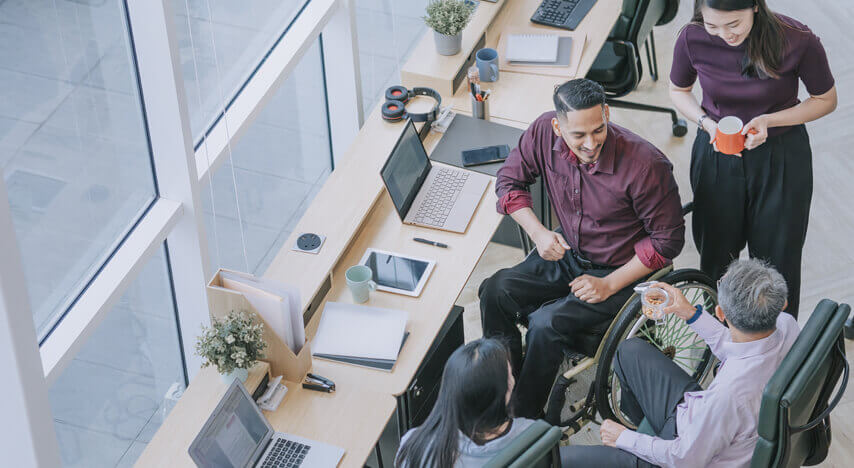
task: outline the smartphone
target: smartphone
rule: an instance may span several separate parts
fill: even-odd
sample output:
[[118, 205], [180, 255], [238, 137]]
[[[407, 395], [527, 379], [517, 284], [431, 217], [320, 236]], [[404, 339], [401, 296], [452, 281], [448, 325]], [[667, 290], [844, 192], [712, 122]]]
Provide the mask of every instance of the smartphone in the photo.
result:
[[505, 144], [506, 145], [497, 145], [473, 149], [462, 151], [462, 162], [464, 167], [467, 167], [504, 161], [509, 154], [510, 150], [509, 146]]

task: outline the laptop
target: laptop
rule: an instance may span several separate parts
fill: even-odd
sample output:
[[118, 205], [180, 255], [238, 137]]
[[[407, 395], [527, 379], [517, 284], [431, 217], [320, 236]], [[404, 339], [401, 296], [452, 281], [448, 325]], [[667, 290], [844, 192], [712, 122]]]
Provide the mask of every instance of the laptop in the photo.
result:
[[440, 167], [432, 165], [411, 120], [410, 119], [381, 171], [381, 176], [399, 215], [404, 223], [461, 233], [465, 231], [490, 181], [490, 177], [484, 174], [451, 167]]
[[234, 380], [214, 411], [190, 446], [189, 454], [199, 468], [267, 467], [310, 468], [317, 467], [336, 467], [344, 454], [344, 449], [288, 434], [275, 432], [239, 380]]

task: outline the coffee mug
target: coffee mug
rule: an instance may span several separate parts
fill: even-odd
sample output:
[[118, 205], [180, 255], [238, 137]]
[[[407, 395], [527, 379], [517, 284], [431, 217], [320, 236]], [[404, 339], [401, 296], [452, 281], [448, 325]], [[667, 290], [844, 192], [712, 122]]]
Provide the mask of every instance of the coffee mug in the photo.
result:
[[[746, 136], [742, 132], [744, 125], [741, 119], [735, 116], [728, 116], [723, 118], [718, 122], [716, 133], [712, 141], [716, 146], [719, 152], [730, 155], [735, 155], [741, 153], [745, 148], [745, 144]], [[756, 134], [755, 130], [751, 129], [749, 133]]]
[[492, 82], [497, 81], [499, 76], [498, 61], [498, 53], [495, 49], [489, 48], [482, 48], [476, 54], [476, 62], [479, 73], [480, 82]]
[[356, 265], [347, 269], [345, 273], [346, 281], [355, 303], [363, 303], [368, 301], [370, 292], [376, 290], [377, 285], [372, 279], [372, 271], [368, 266], [362, 265]]

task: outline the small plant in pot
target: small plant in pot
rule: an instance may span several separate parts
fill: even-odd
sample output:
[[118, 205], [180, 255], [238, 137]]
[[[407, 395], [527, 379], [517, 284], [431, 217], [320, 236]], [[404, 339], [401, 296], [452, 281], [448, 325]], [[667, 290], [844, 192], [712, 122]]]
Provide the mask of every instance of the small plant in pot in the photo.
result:
[[462, 31], [471, 19], [476, 4], [465, 0], [432, 0], [427, 4], [426, 11], [427, 15], [423, 17], [427, 26], [433, 29], [437, 52], [442, 55], [454, 55], [460, 52], [461, 46]]
[[248, 376], [248, 369], [254, 365], [259, 359], [264, 357], [263, 351], [267, 346], [262, 337], [264, 328], [263, 323], [257, 322], [251, 314], [241, 311], [231, 311], [224, 319], [213, 319], [210, 327], [202, 326], [202, 332], [197, 341], [195, 347], [196, 354], [206, 360], [201, 367], [216, 366], [224, 382], [229, 383], [236, 379], [245, 381]]

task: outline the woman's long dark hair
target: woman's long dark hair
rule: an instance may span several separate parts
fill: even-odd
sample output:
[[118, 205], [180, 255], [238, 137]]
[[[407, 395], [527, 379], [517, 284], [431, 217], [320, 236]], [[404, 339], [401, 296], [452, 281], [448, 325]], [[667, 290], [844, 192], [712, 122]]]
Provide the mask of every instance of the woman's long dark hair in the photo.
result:
[[743, 65], [743, 72], [749, 76], [779, 78], [779, 72], [786, 43], [783, 31], [784, 25], [781, 21], [768, 7], [765, 0], [695, 0], [695, 8], [692, 23], [703, 25], [703, 19], [701, 7], [706, 6], [715, 10], [730, 11], [757, 8], [754, 17], [754, 23], [746, 41], [746, 59]]
[[495, 339], [486, 338], [471, 342], [453, 352], [444, 368], [437, 402], [424, 423], [411, 434], [399, 451], [395, 461], [395, 467], [452, 467], [458, 456], [458, 430], [478, 444], [485, 442], [484, 435], [500, 426], [509, 419], [505, 398], [508, 390], [509, 354], [503, 343]]

